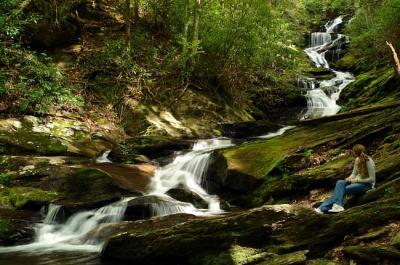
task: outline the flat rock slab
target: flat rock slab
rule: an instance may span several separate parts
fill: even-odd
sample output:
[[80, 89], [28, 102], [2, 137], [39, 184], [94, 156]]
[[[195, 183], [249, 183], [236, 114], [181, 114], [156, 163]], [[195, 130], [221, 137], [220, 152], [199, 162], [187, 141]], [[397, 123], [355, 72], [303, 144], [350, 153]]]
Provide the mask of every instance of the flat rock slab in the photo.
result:
[[94, 164], [90, 165], [90, 167], [98, 169], [106, 173], [111, 176], [116, 183], [123, 188], [135, 192], [139, 192], [143, 193], [146, 192], [152, 176], [153, 176], [156, 169], [156, 165], [148, 164], [128, 165], [108, 163], [101, 164]]

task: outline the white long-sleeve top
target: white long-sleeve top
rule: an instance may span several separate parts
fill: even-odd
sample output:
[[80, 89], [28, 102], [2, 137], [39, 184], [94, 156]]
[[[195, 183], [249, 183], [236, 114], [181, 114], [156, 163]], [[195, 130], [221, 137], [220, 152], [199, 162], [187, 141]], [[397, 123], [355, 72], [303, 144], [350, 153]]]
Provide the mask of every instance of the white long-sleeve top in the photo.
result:
[[361, 177], [359, 174], [358, 170], [359, 158], [357, 157], [355, 161], [352, 173], [350, 177], [354, 179], [359, 183], [368, 183], [372, 184], [372, 188], [376, 187], [375, 186], [376, 181], [375, 170], [375, 164], [373, 160], [369, 157], [369, 158], [366, 162], [368, 177], [362, 178]]

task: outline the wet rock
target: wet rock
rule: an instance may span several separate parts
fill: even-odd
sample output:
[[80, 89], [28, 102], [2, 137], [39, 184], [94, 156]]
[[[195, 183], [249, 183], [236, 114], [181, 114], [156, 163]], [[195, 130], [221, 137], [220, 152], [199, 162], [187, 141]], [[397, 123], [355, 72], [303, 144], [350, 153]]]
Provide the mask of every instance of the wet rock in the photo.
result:
[[189, 206], [189, 204], [187, 203], [177, 201], [170, 197], [166, 196], [161, 197], [153, 195], [146, 196], [142, 196], [131, 199], [128, 203], [127, 209], [126, 210], [124, 220], [136, 220], [149, 218], [156, 215], [164, 215], [171, 214], [171, 211], [178, 213], [180, 212], [180, 208]]
[[109, 175], [97, 169], [83, 168], [79, 169], [67, 168], [65, 174], [61, 176], [55, 175], [50, 176], [43, 180], [41, 184], [42, 189], [53, 190], [63, 195], [64, 199], [69, 199], [83, 201], [100, 201], [122, 196], [124, 194], [129, 192], [117, 185]]
[[110, 154], [110, 158], [114, 161], [119, 162], [134, 162], [138, 161], [141, 154], [151, 159], [170, 155], [174, 153], [175, 151], [185, 149], [189, 149], [193, 142], [191, 141], [186, 141], [167, 137], [157, 136], [150, 136], [146, 137], [138, 137], [132, 138], [118, 145], [114, 148]]
[[209, 208], [208, 207], [208, 203], [202, 198], [197, 194], [183, 187], [177, 187], [179, 188], [174, 188], [169, 190], [166, 194], [179, 201], [185, 202], [193, 204], [196, 208], [205, 209]]
[[31, 222], [40, 220], [37, 218], [39, 217], [35, 212], [23, 210], [0, 209], [0, 246], [6, 246], [26, 243], [30, 242], [33, 238], [34, 232], [32, 228], [30, 228]]

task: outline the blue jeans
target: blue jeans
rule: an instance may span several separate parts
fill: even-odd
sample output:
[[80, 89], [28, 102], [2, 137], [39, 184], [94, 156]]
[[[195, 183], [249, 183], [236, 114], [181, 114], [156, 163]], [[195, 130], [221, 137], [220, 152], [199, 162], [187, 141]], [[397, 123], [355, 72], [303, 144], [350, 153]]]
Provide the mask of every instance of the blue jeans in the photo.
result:
[[319, 206], [319, 208], [322, 212], [326, 213], [331, 209], [333, 204], [337, 204], [341, 206], [343, 206], [343, 200], [345, 195], [356, 195], [356, 196], [364, 194], [366, 192], [371, 189], [371, 184], [357, 183], [352, 184], [348, 184], [345, 180], [337, 180], [335, 188], [331, 197], [324, 202]]

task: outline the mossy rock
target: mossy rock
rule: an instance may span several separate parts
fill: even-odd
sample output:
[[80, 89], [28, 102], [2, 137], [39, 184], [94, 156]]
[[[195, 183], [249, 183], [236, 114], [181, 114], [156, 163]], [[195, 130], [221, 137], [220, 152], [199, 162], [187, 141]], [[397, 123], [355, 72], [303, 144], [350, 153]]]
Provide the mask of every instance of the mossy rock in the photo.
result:
[[4, 207], [20, 209], [30, 209], [37, 210], [41, 208], [41, 207], [58, 198], [58, 194], [54, 192], [45, 191], [37, 188], [27, 187], [12, 187], [10, 188], [3, 188], [0, 192], [0, 202], [3, 208]]
[[[353, 157], [347, 156], [339, 156], [329, 150], [345, 150], [350, 148], [356, 143], [362, 143], [370, 147], [374, 143], [378, 144], [391, 134], [400, 130], [400, 125], [397, 129], [399, 108], [391, 104], [389, 109], [372, 108], [371, 112], [355, 114], [354, 116], [348, 116], [335, 120], [321, 120], [312, 124], [307, 123], [288, 131], [283, 135], [271, 139], [255, 141], [219, 151], [225, 161], [227, 166], [226, 170], [220, 170], [213, 178], [222, 180], [223, 184], [232, 183], [224, 186], [229, 190], [238, 191], [243, 195], [239, 201], [242, 206], [258, 206], [272, 197], [276, 199], [287, 197], [300, 196], [308, 193], [311, 188], [328, 188], [339, 178], [345, 178], [351, 173]], [[377, 168], [377, 173], [385, 178], [396, 172], [398, 161], [397, 155], [387, 155], [376, 160]], [[308, 149], [314, 152], [329, 153], [330, 159], [327, 163], [314, 167], [308, 168], [300, 161], [306, 158]]]
[[[89, 157], [95, 157], [105, 150], [111, 149], [113, 145], [106, 136], [112, 131], [119, 135], [115, 130], [107, 129], [101, 130], [96, 134], [92, 134], [92, 129], [86, 124], [77, 120], [64, 118], [48, 117], [44, 119], [31, 116], [25, 116], [21, 118], [0, 119], [0, 154], [17, 155], [30, 155], [34, 154], [45, 155], [65, 155], [70, 154]], [[95, 135], [104, 135], [102, 138]]]
[[400, 85], [400, 81], [395, 76], [393, 67], [388, 66], [382, 68], [374, 69], [356, 76], [356, 80], [347, 86], [345, 90], [343, 90], [340, 97], [339, 104], [344, 106], [344, 109], [349, 110], [359, 107], [379, 103], [386, 103], [398, 101], [400, 97], [399, 89]]
[[32, 241], [34, 236], [34, 230], [31, 226], [32, 222], [39, 222], [39, 215], [32, 211], [22, 210], [8, 209], [0, 208], [0, 246], [6, 246], [18, 244], [22, 244], [27, 243]]
[[396, 264], [400, 258], [400, 250], [394, 247], [386, 245], [382, 245], [372, 246], [366, 245], [368, 246], [350, 246], [344, 247], [343, 251], [346, 256], [358, 261], [371, 264], [378, 264], [382, 263], [386, 260], [385, 264]]
[[335, 68], [342, 70], [353, 71], [356, 64], [356, 59], [352, 54], [348, 53], [346, 55], [342, 57], [337, 61], [335, 63]]
[[210, 255], [216, 258], [234, 247], [241, 246], [249, 256], [264, 253], [270, 253], [279, 255], [292, 253], [301, 250], [309, 250], [307, 257], [314, 259], [323, 257], [327, 252], [343, 243], [345, 236], [351, 234], [355, 236], [363, 235], [373, 228], [386, 225], [396, 220], [400, 220], [400, 197], [374, 202], [356, 207], [335, 215], [319, 215], [308, 209], [287, 205], [266, 206], [224, 216], [191, 220], [181, 224], [144, 231], [139, 228], [145, 224], [150, 225], [152, 220], [131, 223], [122, 230], [114, 231], [114, 236], [110, 238], [103, 254], [105, 258], [115, 261], [146, 262], [150, 264], [180, 262], [180, 263], [209, 264], [203, 259], [191, 259], [197, 257]]
[[102, 201], [122, 196], [122, 194], [127, 193], [127, 190], [123, 189], [117, 185], [109, 175], [99, 170], [87, 168], [77, 169], [69, 168], [65, 174], [61, 176], [54, 175], [49, 177], [42, 182], [41, 187], [47, 190], [54, 190], [61, 194], [60, 198], [64, 198], [65, 200], [94, 202], [92, 201]]
[[133, 162], [137, 161], [140, 155], [144, 155], [150, 158], [155, 158], [169, 155], [178, 150], [189, 149], [193, 141], [187, 141], [180, 139], [162, 136], [143, 136], [141, 137], [135, 137], [128, 140], [115, 146], [110, 154], [110, 158], [114, 161], [119, 162]]

